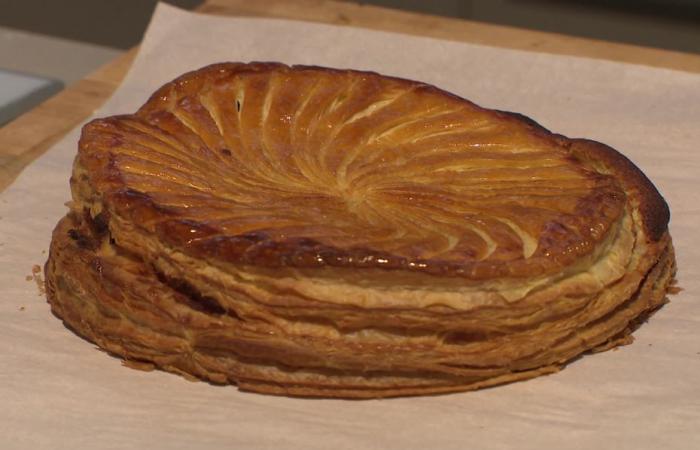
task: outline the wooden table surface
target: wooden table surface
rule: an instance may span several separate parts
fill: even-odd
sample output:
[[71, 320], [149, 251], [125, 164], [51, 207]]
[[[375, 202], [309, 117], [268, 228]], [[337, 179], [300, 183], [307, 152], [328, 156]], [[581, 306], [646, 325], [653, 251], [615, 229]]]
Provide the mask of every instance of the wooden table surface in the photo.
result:
[[[689, 71], [700, 73], [700, 55], [691, 54], [620, 44], [450, 18], [439, 17], [332, 0], [208, 0], [197, 11], [209, 14], [285, 18], [396, 32], [501, 47], [557, 54], [573, 55]], [[96, 71], [0, 129], [0, 192], [6, 188], [24, 168], [101, 105], [118, 86], [129, 68], [138, 49], [133, 48]]]

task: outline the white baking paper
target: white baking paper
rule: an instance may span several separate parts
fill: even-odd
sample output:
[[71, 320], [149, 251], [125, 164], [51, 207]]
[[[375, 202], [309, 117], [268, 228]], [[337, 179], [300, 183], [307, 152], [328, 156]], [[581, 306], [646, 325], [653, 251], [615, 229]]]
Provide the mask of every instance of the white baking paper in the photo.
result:
[[500, 49], [368, 30], [291, 21], [203, 16], [159, 5], [135, 63], [123, 84], [96, 116], [133, 112], [157, 87], [184, 72], [215, 62], [256, 60], [362, 69], [429, 82], [488, 107], [522, 112], [561, 134], [600, 140], [622, 151], [646, 172], [664, 194], [672, 209], [672, 231], [678, 258], [681, 293], [635, 333], [636, 343], [614, 351], [583, 357], [558, 374], [476, 392], [431, 397], [362, 401], [296, 399], [237, 392], [236, 388], [189, 382], [172, 374], [131, 370], [66, 329], [50, 312], [34, 281], [26, 281], [34, 264], [44, 264], [53, 226], [67, 209], [62, 204], [69, 199], [68, 181], [78, 136], [77, 128], [35, 162], [0, 197], [0, 448], [5, 449], [356, 449], [700, 449], [700, 191], [700, 76], [695, 74], [587, 59]]

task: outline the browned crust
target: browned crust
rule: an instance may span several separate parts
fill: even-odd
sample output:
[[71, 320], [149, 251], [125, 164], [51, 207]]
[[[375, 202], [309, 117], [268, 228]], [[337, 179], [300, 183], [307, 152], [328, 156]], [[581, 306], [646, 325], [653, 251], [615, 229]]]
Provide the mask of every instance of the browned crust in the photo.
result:
[[183, 74], [162, 86], [152, 94], [144, 106], [137, 114], [149, 104], [168, 94], [174, 88], [191, 83], [201, 84], [227, 78], [234, 74], [254, 73], [278, 70], [283, 71], [292, 71], [309, 70], [339, 74], [357, 74], [383, 78], [396, 81], [411, 86], [418, 86], [422, 89], [438, 93], [469, 104], [485, 111], [490, 111], [479, 106], [469, 100], [429, 84], [422, 82], [399, 77], [383, 75], [373, 71], [367, 71], [352, 69], [343, 69], [312, 65], [288, 65], [277, 62], [267, 62], [255, 61], [250, 63], [232, 62], [215, 63]]
[[[476, 279], [531, 276], [536, 272], [556, 271], [592, 251], [594, 246], [582, 246], [556, 262], [546, 255], [535, 255], [530, 261], [518, 260], [506, 264], [457, 262], [428, 259], [410, 259], [389, 253], [366, 248], [343, 249], [321, 243], [312, 239], [292, 238], [284, 240], [274, 239], [262, 232], [210, 238], [217, 230], [200, 223], [180, 220], [175, 213], [157, 204], [146, 194], [132, 190], [120, 188], [103, 194], [123, 214], [139, 225], [158, 222], [157, 228], [146, 231], [155, 232], [162, 241], [179, 248], [186, 248], [187, 252], [197, 257], [215, 257], [230, 263], [271, 267], [297, 267], [310, 268], [327, 266], [369, 269], [403, 270], [441, 276], [452, 276]], [[569, 149], [574, 160], [601, 173], [613, 173], [641, 214], [644, 229], [651, 240], [658, 240], [667, 228], [669, 215], [666, 203], [649, 179], [630, 161], [612, 148], [592, 141], [573, 139], [552, 133], [524, 115], [482, 108], [469, 101], [427, 84], [394, 77], [385, 77], [461, 101], [495, 116], [497, 120], [516, 123], [540, 138]], [[313, 66], [288, 66], [279, 63], [255, 62], [250, 64], [238, 63], [220, 63], [187, 73], [161, 87], [135, 115], [122, 117], [136, 118], [148, 115], [152, 107], [176, 88], [197, 91], [198, 86], [237, 74], [275, 70], [317, 70], [333, 73], [355, 73], [375, 77], [380, 75], [373, 72], [324, 68]], [[99, 133], [102, 126], [116, 126], [119, 117], [97, 120], [85, 126], [80, 144], [82, 148]], [[97, 162], [108, 175], [108, 183], [116, 187], [120, 185], [119, 173], [109, 170], [113, 160], [103, 159]], [[618, 198], [599, 199], [610, 204], [609, 212], [615, 210]], [[99, 169], [94, 165], [86, 167], [90, 172]], [[533, 270], [536, 266], [549, 268], [545, 270]], [[581, 220], [586, 220], [586, 214], [581, 214]]]
[[[155, 367], [189, 377], [196, 377], [219, 384], [235, 383], [243, 390], [296, 396], [366, 398], [435, 394], [483, 388], [553, 372], [587, 351], [604, 350], [630, 342], [629, 332], [662, 304], [676, 266], [667, 229], [668, 206], [648, 178], [629, 160], [605, 144], [556, 135], [521, 114], [485, 109], [435, 87], [408, 80], [392, 78], [415, 89], [443, 95], [450, 101], [463, 102], [503, 123], [517, 125], [516, 135], [528, 138], [509, 142], [546, 142], [556, 147], [557, 162], [591, 176], [585, 180], [600, 190], [578, 202], [570, 223], [583, 235], [590, 226], [592, 238], [558, 261], [538, 249], [529, 261], [517, 260], [500, 266], [476, 265], [469, 261], [424, 260], [424, 265], [409, 265], [417, 261], [366, 248], [341, 249], [299, 236], [278, 240], [263, 231], [223, 236], [215, 226], [185, 218], [147, 194], [127, 187], [110, 148], [121, 144], [123, 121], [141, 121], [138, 126], [151, 126], [148, 117], [162, 113], [158, 102], [166, 102], [173, 89], [195, 94], [205, 84], [240, 73], [279, 70], [312, 70], [379, 77], [376, 73], [268, 63], [223, 63], [190, 72], [160, 88], [136, 114], [96, 120], [85, 126], [71, 184], [76, 202], [70, 214], [59, 223], [54, 233], [46, 270], [47, 297], [54, 313], [76, 332], [137, 367]], [[399, 275], [413, 277], [440, 290], [443, 280], [426, 275], [455, 276], [449, 283], [470, 283], [477, 280], [533, 277], [566, 269], [567, 264], [578, 263], [572, 270], [587, 266], [589, 256], [604, 256], [609, 241], [617, 242], [614, 231], [629, 223], [629, 212], [633, 217], [630, 231], [641, 248], [636, 265], [627, 268], [624, 278], [593, 294], [583, 306], [570, 300], [565, 288], [548, 297], [490, 305], [490, 309], [456, 310], [406, 306], [387, 310], [384, 304], [359, 306], [342, 298], [329, 306], [314, 297], [269, 302], [267, 289], [279, 289], [256, 281], [257, 294], [207, 277], [181, 261], [167, 258], [171, 249], [180, 250], [204, 264], [226, 270], [231, 261], [251, 271], [290, 265], [299, 282], [322, 271], [314, 267], [341, 267], [329, 279], [349, 269], [394, 269], [382, 279], [390, 286], [401, 285]], [[547, 235], [555, 252], [568, 247], [566, 234]], [[528, 319], [519, 322], [507, 319], [514, 313]], [[153, 251], [144, 235], [159, 241]], [[380, 271], [361, 270], [363, 279]], [[597, 237], [592, 233], [594, 222], [602, 227]], [[147, 133], [163, 137], [156, 127]]]
[[[218, 384], [236, 383], [240, 389], [269, 394], [309, 397], [370, 398], [435, 394], [472, 390], [530, 378], [554, 372], [586, 351], [600, 351], [631, 342], [628, 334], [665, 302], [664, 297], [675, 270], [673, 249], [669, 241], [630, 299], [623, 299], [611, 313], [588, 325], [593, 326], [612, 320], [619, 323], [594, 340], [581, 339], [575, 350], [566, 350], [549, 361], [524, 361], [493, 371], [487, 369], [470, 371], [455, 367], [452, 371], [438, 372], [429, 364], [408, 369], [399, 365], [393, 370], [379, 370], [370, 363], [341, 368], [314, 364], [313, 359], [289, 358], [283, 342], [272, 339], [262, 330], [246, 344], [242, 336], [258, 325], [242, 322], [232, 327], [215, 312], [202, 311], [188, 302], [186, 298], [155, 279], [150, 267], [134, 259], [124, 267], [114, 265], [110, 258], [99, 254], [100, 231], [70, 215], [61, 221], [54, 232], [49, 259], [45, 268], [47, 297], [53, 312], [77, 333], [113, 354], [133, 362], [127, 366], [147, 367], [151, 364], [161, 369], [187, 377], [195, 377]], [[210, 353], [206, 337], [218, 332], [230, 335], [229, 344]], [[341, 338], [336, 345], [330, 343], [334, 352], [346, 351]], [[405, 346], [406, 358], [415, 350], [409, 344]]]
[[497, 112], [530, 127], [540, 133], [551, 137], [570, 150], [573, 157], [599, 172], [613, 174], [623, 186], [627, 195], [635, 201], [635, 206], [640, 211], [643, 226], [648, 237], [654, 241], [659, 241], [667, 229], [670, 218], [670, 210], [665, 200], [651, 180], [627, 157], [615, 149], [605, 144], [593, 140], [581, 138], [571, 138], [558, 134], [553, 133], [531, 118], [519, 113], [504, 111]]
[[667, 230], [670, 217], [670, 210], [665, 200], [651, 181], [631, 160], [610, 146], [589, 139], [569, 139], [570, 147], [573, 156], [587, 163], [594, 165], [602, 164], [606, 169], [615, 174], [622, 184], [629, 198], [633, 199], [640, 213], [645, 232], [652, 241], [659, 241]]

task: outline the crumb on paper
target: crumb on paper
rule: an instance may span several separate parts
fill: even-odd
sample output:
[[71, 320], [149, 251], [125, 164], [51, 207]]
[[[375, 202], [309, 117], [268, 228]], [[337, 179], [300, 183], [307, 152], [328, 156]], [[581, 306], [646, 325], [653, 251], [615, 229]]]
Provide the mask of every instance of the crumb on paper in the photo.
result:
[[42, 250], [42, 254], [46, 254], [46, 250]]
[[154, 364], [146, 361], [142, 361], [125, 359], [121, 361], [123, 366], [138, 370], [143, 371], [149, 372], [154, 370], [155, 368]]
[[26, 281], [32, 281], [34, 279], [33, 275], [27, 275], [25, 278]]
[[25, 311], [26, 307], [25, 309], [25, 306], [20, 306], [19, 309], [21, 311]]
[[45, 290], [45, 286], [43, 278], [41, 275], [42, 270], [40, 266], [35, 264], [32, 268], [32, 274], [30, 279], [28, 276], [27, 281], [33, 279], [37, 286], [39, 296], [44, 296], [46, 292]]
[[669, 285], [667, 289], [668, 294], [670, 294], [674, 295], [679, 293], [684, 290], [683, 289], [682, 287], [678, 286], [678, 280], [674, 277], [669, 284]]

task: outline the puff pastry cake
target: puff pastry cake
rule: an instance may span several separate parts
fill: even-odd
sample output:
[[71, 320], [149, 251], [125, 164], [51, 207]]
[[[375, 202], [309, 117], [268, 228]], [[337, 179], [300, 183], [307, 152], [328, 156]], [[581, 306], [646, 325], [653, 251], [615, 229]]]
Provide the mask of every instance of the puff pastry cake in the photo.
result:
[[368, 72], [268, 63], [224, 63], [188, 73], [160, 88], [135, 114], [96, 119], [83, 128], [72, 176], [70, 212], [56, 225], [46, 268], [47, 295], [53, 311], [75, 332], [129, 362], [257, 392], [301, 396], [365, 398], [440, 393], [476, 389], [554, 372], [584, 352], [602, 350], [627, 342], [631, 331], [663, 302], [675, 271], [666, 203], [646, 176], [620, 153], [600, 143], [553, 134], [524, 116], [483, 108], [430, 85]]

